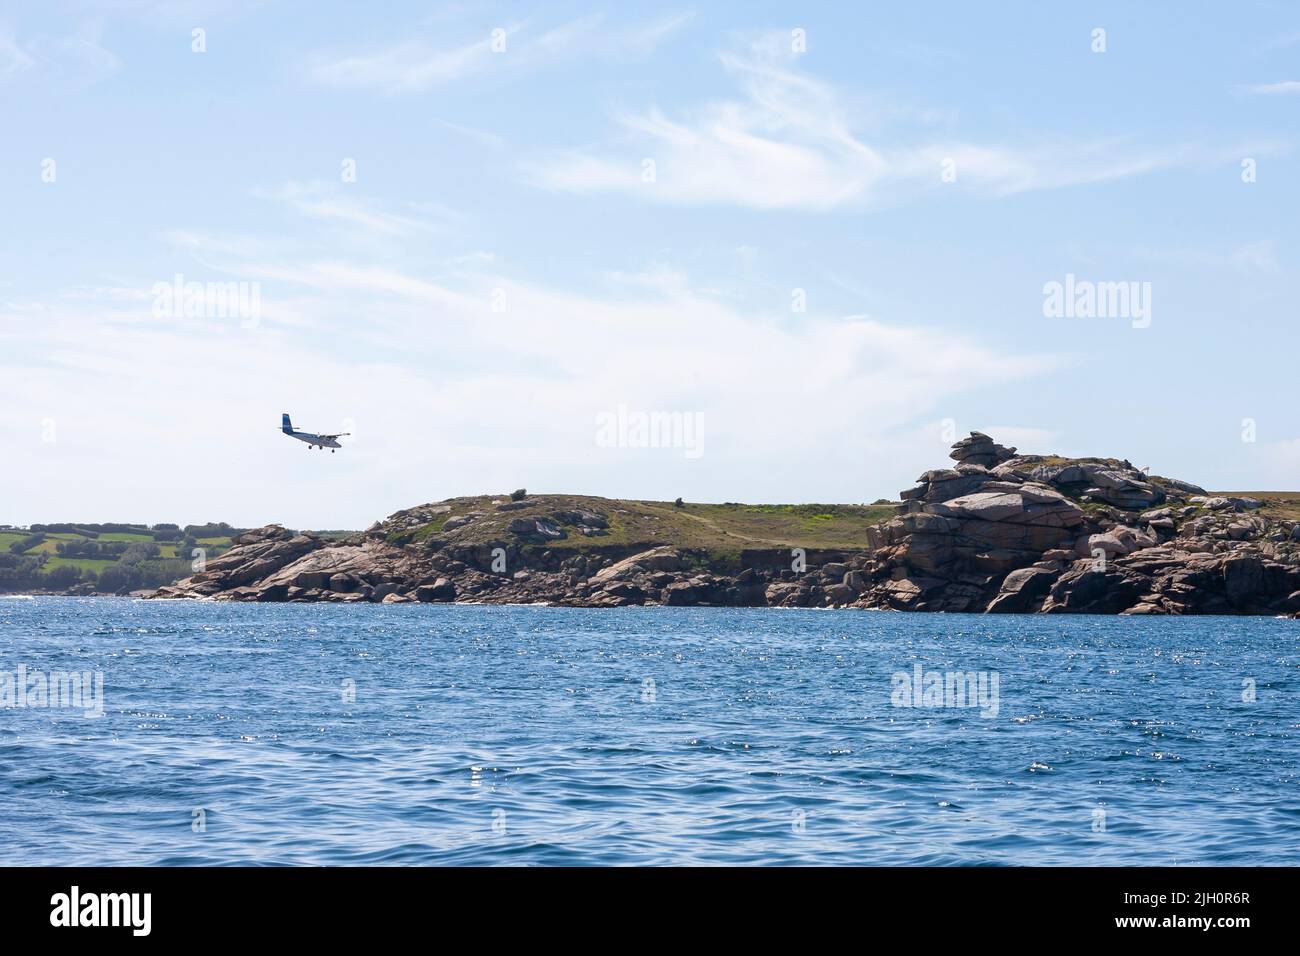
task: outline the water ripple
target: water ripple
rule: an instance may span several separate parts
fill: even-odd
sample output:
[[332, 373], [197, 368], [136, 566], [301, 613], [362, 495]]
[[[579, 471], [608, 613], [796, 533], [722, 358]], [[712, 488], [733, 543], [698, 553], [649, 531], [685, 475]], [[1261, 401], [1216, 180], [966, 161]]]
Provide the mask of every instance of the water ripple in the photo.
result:
[[[271, 865], [903, 864], [966, 865], [1300, 864], [1296, 622], [1250, 618], [1146, 619], [875, 614], [748, 610], [258, 605], [40, 598], [0, 607], [0, 671], [96, 670], [104, 674], [104, 715], [87, 718], [74, 709], [0, 707], [0, 834], [11, 861], [30, 864]], [[895, 678], [923, 671], [996, 673], [1000, 692], [995, 714], [975, 708], [894, 706]]]

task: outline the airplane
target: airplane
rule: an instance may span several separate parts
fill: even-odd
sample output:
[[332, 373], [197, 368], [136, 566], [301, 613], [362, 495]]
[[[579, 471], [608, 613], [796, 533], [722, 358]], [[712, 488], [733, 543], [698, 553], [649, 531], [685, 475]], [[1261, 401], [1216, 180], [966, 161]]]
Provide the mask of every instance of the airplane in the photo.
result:
[[351, 433], [325, 434], [315, 434], [293, 429], [289, 413], [283, 413], [281, 431], [286, 435], [307, 443], [310, 451], [313, 447], [323, 449], [329, 447], [332, 453], [337, 449], [342, 447], [335, 439]]

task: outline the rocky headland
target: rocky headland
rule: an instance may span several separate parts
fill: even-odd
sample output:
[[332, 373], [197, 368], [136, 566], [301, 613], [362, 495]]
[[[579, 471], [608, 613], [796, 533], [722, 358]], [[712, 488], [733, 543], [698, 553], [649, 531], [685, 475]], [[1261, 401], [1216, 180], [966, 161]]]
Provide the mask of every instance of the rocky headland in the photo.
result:
[[728, 527], [686, 505], [558, 496], [450, 499], [397, 513], [360, 534], [333, 540], [272, 525], [239, 535], [230, 551], [208, 562], [203, 571], [145, 596], [243, 601], [316, 601], [406, 603], [541, 603], [581, 607], [617, 607], [629, 605], [823, 607], [995, 613], [1198, 614], [1300, 614], [1300, 505], [1292, 495], [1283, 498], [1213, 495], [1189, 482], [1146, 474], [1126, 460], [1023, 455], [976, 431], [952, 446], [952, 466], [925, 472], [881, 521], [866, 506], [849, 506], [862, 525], [850, 525], [852, 540], [827, 547], [799, 547], [797, 536], [760, 537]]

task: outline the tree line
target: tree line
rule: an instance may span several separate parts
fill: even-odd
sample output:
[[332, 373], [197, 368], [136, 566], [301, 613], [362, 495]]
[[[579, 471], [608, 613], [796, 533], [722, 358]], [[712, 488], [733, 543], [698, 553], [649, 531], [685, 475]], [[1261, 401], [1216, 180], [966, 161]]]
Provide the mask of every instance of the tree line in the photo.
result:
[[202, 524], [191, 524], [183, 527], [173, 523], [159, 523], [152, 525], [121, 523], [43, 523], [30, 525], [26, 530], [33, 534], [76, 534], [89, 539], [94, 539], [106, 534], [130, 534], [151, 536], [155, 541], [172, 542], [187, 538], [199, 538], [232, 536], [241, 531], [224, 522], [209, 522]]

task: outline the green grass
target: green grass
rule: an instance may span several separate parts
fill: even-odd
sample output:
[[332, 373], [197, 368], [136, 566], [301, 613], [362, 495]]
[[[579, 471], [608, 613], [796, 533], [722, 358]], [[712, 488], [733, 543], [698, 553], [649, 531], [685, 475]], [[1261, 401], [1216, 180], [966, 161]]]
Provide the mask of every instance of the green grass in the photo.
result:
[[[54, 557], [57, 553], [57, 547], [60, 542], [93, 540], [98, 542], [133, 543], [139, 542], [148, 543], [155, 542], [150, 535], [118, 534], [105, 534], [93, 539], [78, 535], [66, 533], [57, 534], [47, 534], [45, 540], [23, 553], [29, 555], [47, 554]], [[233, 542], [229, 536], [220, 536], [196, 539], [199, 546], [207, 548], [210, 552], [228, 549]], [[6, 549], [14, 542], [22, 540], [30, 536], [22, 533], [0, 532], [0, 549]], [[162, 557], [189, 556], [177, 554], [182, 542], [176, 542], [157, 543]]]
[[48, 559], [41, 570], [48, 572], [58, 567], [65, 566], [72, 566], [83, 570], [88, 569], [92, 570], [97, 574], [107, 567], [114, 565], [117, 561], [106, 559], [66, 558], [54, 556]]
[[[397, 544], [417, 543], [432, 538], [454, 545], [469, 546], [520, 540], [505, 529], [517, 517], [548, 517], [559, 511], [585, 510], [604, 514], [609, 524], [605, 534], [587, 538], [574, 526], [562, 524], [568, 536], [560, 540], [524, 543], [529, 550], [568, 551], [645, 548], [664, 545], [710, 553], [715, 563], [746, 550], [801, 548], [812, 550], [866, 550], [867, 528], [894, 517], [896, 504], [792, 504], [686, 503], [680, 508], [666, 501], [610, 499], [591, 496], [538, 494], [529, 496], [530, 505], [519, 510], [498, 511], [495, 502], [507, 501], [507, 495], [455, 498], [424, 507], [448, 506], [448, 512], [421, 526], [388, 532], [388, 539]], [[1300, 521], [1300, 493], [1259, 492], [1246, 494], [1266, 500], [1265, 515]], [[446, 520], [477, 510], [482, 517], [460, 528], [443, 531]], [[1111, 509], [1102, 503], [1084, 503], [1083, 510], [1105, 514]], [[1071, 459], [1045, 459], [1053, 463], [1068, 463]]]
[[32, 555], [45, 554], [53, 556], [56, 552], [57, 546], [60, 541], [66, 541], [87, 540], [75, 535], [47, 535], [45, 540], [33, 547], [26, 550], [23, 554]]
[[1053, 466], [1085, 463], [1105, 465], [1111, 467], [1121, 467], [1125, 464], [1121, 459], [1093, 457], [1072, 458], [1050, 455], [1043, 456], [1028, 454], [1017, 454], [1017, 458], [1026, 459], [1031, 462], [1030, 468], [1040, 465]]
[[894, 516], [894, 505], [850, 505], [808, 504], [800, 505], [688, 504], [680, 511], [712, 523], [725, 537], [744, 542], [746, 547], [765, 546], [820, 548], [851, 548], [864, 546], [865, 528]]
[[1279, 520], [1300, 521], [1300, 492], [1256, 491], [1227, 491], [1223, 492], [1209, 492], [1213, 495], [1254, 498], [1263, 501], [1260, 513]]
[[[802, 547], [808, 549], [864, 549], [866, 527], [893, 516], [893, 505], [834, 505], [828, 504], [768, 505], [687, 503], [680, 509], [670, 502], [614, 499], [573, 495], [529, 495], [529, 508], [500, 512], [492, 502], [506, 496], [458, 498], [439, 503], [452, 509], [422, 527], [388, 534], [393, 543], [419, 542], [432, 537], [463, 545], [516, 540], [505, 528], [514, 518], [548, 516], [558, 511], [581, 510], [599, 512], [610, 522], [605, 534], [587, 538], [573, 526], [566, 526], [567, 538], [535, 545], [540, 548], [577, 551], [594, 548], [671, 545], [688, 549], [709, 550], [721, 556], [750, 549]], [[445, 521], [472, 511], [483, 512], [481, 518], [461, 528], [443, 532]]]

